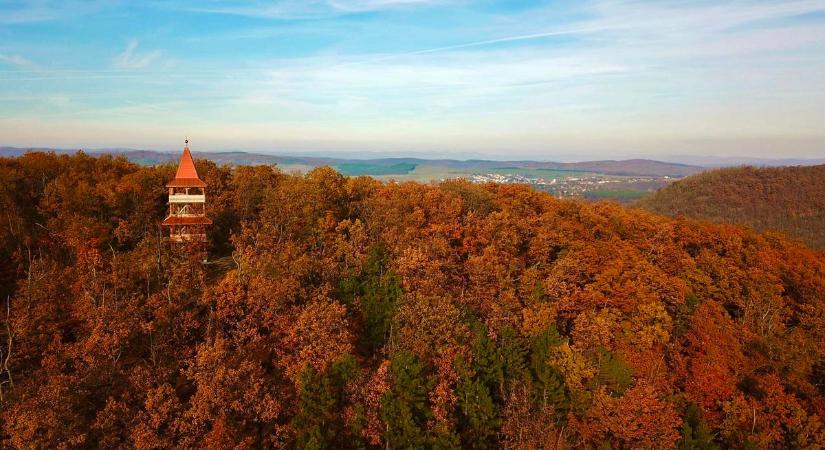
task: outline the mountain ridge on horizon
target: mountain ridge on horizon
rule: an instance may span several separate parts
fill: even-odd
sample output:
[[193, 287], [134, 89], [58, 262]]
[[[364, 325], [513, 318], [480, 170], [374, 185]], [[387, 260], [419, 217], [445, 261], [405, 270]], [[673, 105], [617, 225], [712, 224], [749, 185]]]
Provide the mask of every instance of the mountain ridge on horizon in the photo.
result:
[[[367, 162], [380, 165], [388, 165], [400, 163], [413, 164], [440, 164], [455, 168], [465, 168], [470, 164], [490, 169], [510, 165], [516, 165], [521, 168], [533, 168], [578, 171], [593, 171], [611, 175], [646, 175], [683, 177], [711, 168], [748, 165], [757, 166], [805, 166], [825, 163], [825, 158], [787, 158], [775, 159], [754, 157], [666, 156], [662, 158], [638, 157], [623, 159], [586, 159], [562, 162], [557, 160], [520, 158], [507, 160], [489, 159], [482, 156], [463, 158], [412, 156], [386, 154], [382, 156], [368, 154], [364, 157], [332, 156], [319, 154], [273, 153], [230, 149], [213, 151], [193, 151], [194, 155], [211, 160], [219, 164], [241, 165], [270, 164], [315, 166]], [[53, 151], [62, 155], [83, 151], [91, 155], [111, 154], [125, 156], [132, 161], [144, 165], [159, 164], [176, 161], [180, 151], [174, 150], [141, 149], [118, 147], [86, 149], [71, 149], [47, 147], [30, 147], [0, 146], [0, 156], [19, 156], [28, 151]]]
[[[193, 151], [193, 155], [208, 159], [219, 164], [241, 165], [270, 164], [318, 166], [358, 163], [368, 163], [380, 166], [403, 163], [410, 164], [436, 164], [455, 169], [465, 169], [471, 166], [480, 170], [506, 168], [510, 166], [525, 169], [538, 169], [597, 172], [609, 175], [638, 176], [664, 176], [681, 177], [700, 172], [705, 169], [700, 166], [638, 158], [622, 160], [589, 160], [574, 162], [563, 162], [522, 159], [513, 160], [467, 159], [407, 157], [363, 158], [348, 158], [257, 153], [238, 150], [209, 152]], [[43, 147], [23, 148], [19, 147], [0, 147], [0, 156], [19, 156], [29, 151], [52, 151], [62, 154], [71, 154], [81, 150], [91, 155], [123, 155], [137, 164], [150, 165], [174, 162], [179, 158], [179, 151], [169, 151], [119, 148], [83, 149], [74, 150]]]

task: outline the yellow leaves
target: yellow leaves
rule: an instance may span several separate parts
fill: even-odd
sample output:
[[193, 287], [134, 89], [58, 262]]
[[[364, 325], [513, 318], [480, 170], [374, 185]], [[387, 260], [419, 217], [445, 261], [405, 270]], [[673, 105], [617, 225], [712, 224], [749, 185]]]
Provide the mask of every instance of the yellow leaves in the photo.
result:
[[569, 389], [579, 391], [584, 390], [588, 381], [593, 378], [598, 371], [598, 369], [590, 364], [582, 353], [572, 348], [567, 341], [558, 346], [552, 346], [549, 351], [549, 355], [548, 364], [555, 367], [561, 372], [564, 377], [565, 383]]
[[547, 330], [551, 325], [555, 324], [558, 313], [556, 305], [549, 303], [538, 303], [522, 310], [522, 333], [526, 336], [536, 336]]
[[579, 348], [591, 350], [601, 347], [609, 350], [613, 348], [614, 340], [620, 335], [622, 315], [616, 310], [611, 308], [607, 308], [596, 311], [589, 310], [581, 314], [575, 319], [573, 333], [573, 340]]
[[669, 341], [672, 328], [672, 319], [661, 303], [647, 303], [639, 306], [636, 313], [632, 316], [631, 321], [632, 342], [645, 348], [649, 348], [655, 345], [664, 345]]

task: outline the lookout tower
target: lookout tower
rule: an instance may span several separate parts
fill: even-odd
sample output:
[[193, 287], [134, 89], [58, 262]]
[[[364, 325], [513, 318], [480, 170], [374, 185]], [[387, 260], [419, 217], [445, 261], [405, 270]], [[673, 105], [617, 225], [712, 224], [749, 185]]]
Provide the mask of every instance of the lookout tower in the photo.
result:
[[187, 138], [175, 177], [166, 186], [169, 191], [168, 203], [169, 207], [168, 215], [162, 223], [162, 225], [170, 228], [170, 241], [176, 243], [193, 242], [206, 243], [206, 227], [212, 224], [211, 220], [206, 217], [205, 210], [206, 199], [205, 194], [206, 183], [199, 178], [189, 149]]

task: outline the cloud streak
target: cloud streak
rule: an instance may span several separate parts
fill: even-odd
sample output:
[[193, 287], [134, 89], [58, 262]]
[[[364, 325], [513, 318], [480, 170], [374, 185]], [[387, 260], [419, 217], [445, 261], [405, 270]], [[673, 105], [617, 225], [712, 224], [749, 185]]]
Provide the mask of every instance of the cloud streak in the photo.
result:
[[232, 1], [181, 3], [171, 5], [172, 8], [200, 13], [243, 16], [264, 19], [293, 20], [316, 19], [338, 15], [415, 8], [451, 3], [447, 0], [281, 0], [279, 1]]
[[10, 25], [16, 25], [63, 20], [92, 14], [118, 5], [119, 1], [115, 0], [20, 0], [4, 3], [0, 2], [0, 23]]
[[36, 67], [34, 63], [28, 59], [20, 55], [16, 54], [4, 54], [0, 53], [0, 63], [4, 63], [12, 66], [16, 68], [25, 69], [30, 69]]
[[139, 42], [135, 39], [131, 39], [122, 52], [115, 56], [112, 62], [112, 66], [117, 69], [142, 69], [147, 67], [158, 59], [161, 55], [161, 51], [157, 50], [142, 52], [138, 52]]

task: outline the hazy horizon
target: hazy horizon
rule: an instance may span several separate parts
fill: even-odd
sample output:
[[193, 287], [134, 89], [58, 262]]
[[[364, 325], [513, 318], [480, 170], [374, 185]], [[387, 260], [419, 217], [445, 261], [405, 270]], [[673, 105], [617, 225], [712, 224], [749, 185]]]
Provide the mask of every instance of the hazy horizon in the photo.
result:
[[[577, 154], [538, 154], [522, 157], [506, 152], [483, 154], [471, 152], [452, 152], [448, 153], [432, 151], [399, 152], [378, 150], [362, 151], [308, 150], [304, 151], [285, 149], [262, 149], [254, 150], [239, 148], [230, 148], [203, 150], [189, 144], [195, 155], [243, 153], [276, 157], [317, 158], [326, 158], [344, 160], [373, 160], [396, 159], [446, 160], [461, 161], [542, 162], [573, 163], [603, 161], [651, 160], [666, 163], [710, 167], [725, 167], [750, 164], [775, 166], [788, 164], [793, 165], [814, 165], [825, 164], [825, 157], [784, 157], [780, 155], [769, 157], [758, 157], [746, 154], [725, 156], [672, 154], [650, 155], [619, 154], [612, 156], [599, 157]], [[116, 152], [159, 152], [177, 157], [180, 153], [182, 145], [176, 148], [137, 148], [115, 147], [83, 148], [67, 148], [36, 146], [7, 146], [0, 143], [0, 149], [38, 150], [51, 150], [68, 153], [82, 151], [92, 154]]]
[[152, 2], [23, 0], [0, 5], [0, 144], [20, 147], [178, 149], [187, 135], [196, 151], [243, 151], [336, 156], [379, 153], [419, 157], [556, 160], [705, 158], [822, 158], [825, 151], [825, 0], [707, 2], [598, 1], [576, 2], [475, 2], [440, 0], [354, 0], [255, 2]]

